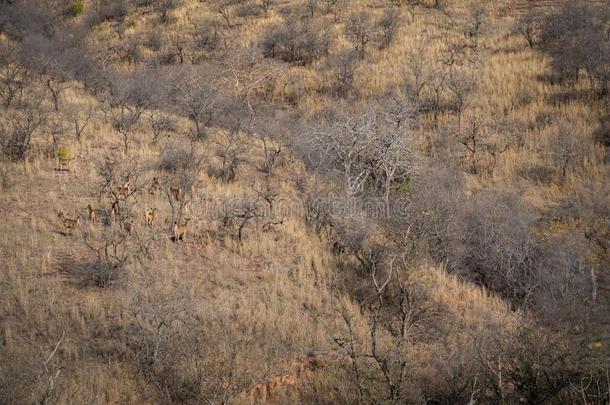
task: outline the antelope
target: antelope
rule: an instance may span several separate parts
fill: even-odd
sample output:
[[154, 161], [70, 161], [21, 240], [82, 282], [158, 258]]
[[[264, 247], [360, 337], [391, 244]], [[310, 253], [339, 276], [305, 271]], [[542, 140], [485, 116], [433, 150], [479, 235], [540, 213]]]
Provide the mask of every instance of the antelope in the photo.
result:
[[174, 242], [176, 242], [179, 240], [183, 241], [186, 234], [187, 229], [187, 225], [191, 218], [187, 218], [184, 220], [184, 224], [180, 225], [178, 221], [174, 223]]
[[89, 219], [91, 223], [96, 223], [97, 221], [97, 216], [95, 211], [89, 203], [87, 207], [89, 214]]
[[59, 158], [58, 156], [57, 160], [58, 164], [58, 168], [55, 170], [62, 171], [70, 171], [70, 162], [75, 159], [71, 158]]
[[155, 218], [155, 214], [156, 208], [151, 208], [146, 211], [146, 218], [147, 226], [152, 227]]
[[180, 201], [182, 197], [182, 190], [180, 187], [176, 187], [170, 186], [170, 194], [178, 201]]
[[119, 187], [118, 192], [126, 198], [124, 199], [127, 199], [131, 192], [131, 187], [130, 189], [129, 181], [127, 181], [122, 185], [124, 186]]
[[77, 215], [76, 219], [66, 218], [63, 213], [60, 210], [57, 215], [60, 219], [65, 229], [67, 234], [68, 230], [74, 229], [75, 228], [79, 225], [80, 221], [80, 217], [81, 216]]

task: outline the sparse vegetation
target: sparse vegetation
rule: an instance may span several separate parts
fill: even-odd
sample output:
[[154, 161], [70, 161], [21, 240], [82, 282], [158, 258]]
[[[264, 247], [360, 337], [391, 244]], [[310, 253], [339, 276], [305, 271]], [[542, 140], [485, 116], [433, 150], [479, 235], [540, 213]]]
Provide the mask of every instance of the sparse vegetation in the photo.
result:
[[447, 0], [144, 0], [94, 1], [0, 0], [0, 214], [0, 404], [91, 403], [389, 403], [402, 404], [507, 403], [607, 403], [610, 312], [609, 223], [609, 9], [603, 1]]

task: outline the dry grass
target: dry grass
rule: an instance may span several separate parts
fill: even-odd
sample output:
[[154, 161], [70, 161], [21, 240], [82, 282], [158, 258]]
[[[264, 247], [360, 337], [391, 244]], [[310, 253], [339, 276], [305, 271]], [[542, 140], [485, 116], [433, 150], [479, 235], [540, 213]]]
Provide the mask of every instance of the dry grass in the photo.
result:
[[[66, 335], [53, 361], [62, 369], [57, 403], [160, 403], [165, 401], [140, 369], [129, 340], [138, 336], [133, 314], [136, 304], [185, 305], [204, 329], [203, 335], [223, 336], [229, 330], [222, 349], [239, 351], [233, 368], [244, 375], [233, 400], [240, 402], [239, 394], [278, 375], [293, 373], [294, 364], [310, 353], [326, 359], [335, 348], [332, 339], [346, 332], [341, 307], [353, 315], [355, 334], [366, 347], [369, 316], [352, 295], [336, 287], [344, 269], [330, 251], [327, 241], [307, 228], [297, 210], [289, 211], [283, 223], [264, 231], [263, 221], [251, 221], [241, 242], [221, 230], [218, 223], [198, 202], [228, 200], [253, 194], [251, 186], [269, 181], [281, 194], [283, 207], [298, 207], [300, 203], [294, 180], [307, 174], [301, 162], [291, 156], [269, 177], [259, 171], [263, 156], [261, 140], [241, 133], [247, 151], [234, 183], [226, 183], [202, 170], [192, 202], [183, 216], [192, 218], [185, 243], [171, 242], [173, 214], [164, 193], [142, 193], [131, 203], [137, 233], [155, 232], [154, 258], [143, 265], [133, 261], [124, 270], [124, 277], [105, 289], [84, 285], [70, 269], [71, 264], [91, 261], [92, 254], [82, 242], [84, 231], [98, 238], [106, 225], [87, 223], [87, 203], [103, 213], [110, 209], [108, 200], [100, 195], [98, 170], [107, 154], [122, 162], [152, 163], [143, 171], [147, 179], [159, 174], [157, 165], [165, 149], [178, 141], [171, 138], [152, 145], [148, 128], [138, 130], [128, 151], [123, 151], [121, 139], [101, 116], [93, 118], [81, 142], [68, 138], [63, 143], [76, 157], [69, 172], [56, 172], [55, 161], [42, 156], [48, 140], [41, 137], [34, 146], [33, 157], [24, 163], [1, 163], [10, 180], [0, 195], [0, 340], [8, 353], [25, 346], [42, 359], [49, 355], [62, 334]], [[470, 98], [468, 115], [491, 123], [498, 117], [517, 123], [524, 145], [509, 148], [500, 158], [494, 172], [486, 176], [467, 175], [467, 194], [494, 187], [518, 187], [526, 203], [544, 213], [568, 198], [581, 195], [591, 188], [608, 189], [604, 150], [590, 138], [603, 111], [582, 98], [560, 103], [552, 101], [565, 92], [579, 93], [589, 87], [584, 77], [570, 89], [541, 79], [551, 74], [548, 57], [529, 49], [521, 38], [508, 32], [514, 18], [498, 16], [500, 5], [490, 1], [486, 13], [495, 25], [484, 32], [477, 69], [478, 87]], [[413, 267], [409, 283], [423, 294], [431, 319], [442, 324], [434, 341], [415, 341], [409, 355], [417, 381], [431, 381], [436, 352], [447, 346], [456, 351], [469, 347], [471, 332], [493, 326], [501, 333], [509, 333], [527, 317], [490, 292], [447, 274], [442, 266], [423, 264]], [[412, 23], [406, 13], [396, 39], [388, 49], [380, 50], [371, 44], [355, 75], [356, 105], [382, 94], [401, 94], [405, 58], [422, 45], [431, 61], [440, 53], [448, 26], [447, 19], [434, 10], [420, 9]], [[291, 96], [299, 100], [295, 109], [310, 117], [333, 103], [333, 97], [322, 91], [328, 80], [324, 59], [307, 66], [291, 66], [270, 60], [261, 73], [274, 73], [269, 98], [284, 105]], [[540, 184], [519, 174], [535, 164], [554, 168], [549, 144], [562, 124], [571, 127], [578, 143], [586, 145], [581, 164], [570, 169], [564, 180]], [[284, 21], [281, 12], [301, 2], [279, 0], [268, 17], [236, 18], [233, 28], [223, 30], [224, 40], [238, 49], [258, 45], [265, 30]], [[114, 44], [156, 30], [156, 16], [137, 11], [120, 39], [109, 21], [97, 27], [96, 39], [102, 44]], [[200, 20], [224, 24], [217, 13], [196, 1], [189, 1], [173, 13], [170, 31], [192, 30]], [[417, 135], [422, 143], [435, 135], [435, 128], [456, 124], [454, 116], [446, 113], [434, 127], [431, 117], [426, 117]], [[317, 374], [302, 377], [320, 384], [341, 376], [342, 361], [333, 359]], [[62, 101], [76, 110], [94, 103], [94, 98], [72, 88]], [[64, 235], [56, 210], [86, 219], [72, 235]], [[331, 15], [320, 17], [338, 33], [331, 55], [351, 47]], [[350, 2], [350, 10], [366, 6], [375, 17], [381, 14], [380, 2]], [[157, 208], [154, 231], [145, 228], [145, 211], [151, 207]], [[214, 150], [214, 139], [223, 142], [228, 134], [219, 127], [203, 147]], [[205, 167], [217, 167], [220, 161], [210, 153]], [[541, 230], [558, 234], [558, 230], [541, 225]], [[575, 234], [581, 230], [574, 227], [560, 231]], [[505, 136], [492, 130], [490, 137]], [[553, 117], [544, 123], [541, 117]]]

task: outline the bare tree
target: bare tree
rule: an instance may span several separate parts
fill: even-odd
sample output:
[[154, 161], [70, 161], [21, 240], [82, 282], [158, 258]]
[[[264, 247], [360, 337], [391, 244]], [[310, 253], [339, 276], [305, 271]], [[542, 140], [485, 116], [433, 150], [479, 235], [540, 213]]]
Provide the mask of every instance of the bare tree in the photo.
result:
[[32, 139], [46, 121], [48, 113], [42, 105], [40, 99], [34, 100], [30, 103], [22, 105], [20, 109], [12, 112], [5, 119], [3, 130], [6, 134], [2, 144], [3, 154], [11, 160], [22, 161], [26, 159], [31, 151]]
[[210, 123], [219, 107], [218, 87], [215, 79], [198, 73], [195, 71], [179, 79], [173, 84], [173, 90], [175, 95], [176, 105], [180, 112], [188, 116], [193, 125], [191, 132], [193, 138], [203, 140], [206, 136], [206, 128]]
[[420, 45], [414, 48], [408, 56], [406, 60], [406, 74], [403, 83], [408, 96], [413, 98], [415, 103], [419, 103], [421, 94], [424, 89], [434, 78], [434, 68], [430, 66], [430, 62], [426, 56], [427, 52], [426, 48]]
[[94, 261], [78, 264], [71, 269], [71, 273], [80, 279], [80, 283], [105, 289], [123, 278], [126, 266], [131, 263], [138, 262], [152, 258], [152, 244], [156, 235], [141, 235], [132, 228], [134, 222], [128, 222], [124, 219], [125, 223], [132, 224], [128, 226], [107, 228], [99, 234], [85, 231], [83, 235], [83, 243], [94, 255]]
[[233, 24], [232, 17], [232, 13], [230, 8], [232, 4], [230, 0], [218, 0], [210, 2], [212, 9], [216, 12], [222, 17], [226, 24], [228, 28], [232, 28]]
[[458, 129], [461, 128], [462, 113], [463, 113], [465, 107], [475, 88], [475, 82], [474, 78], [470, 73], [459, 71], [456, 69], [451, 69], [446, 81], [446, 85], [454, 97], [454, 108], [457, 114], [458, 124]]
[[478, 172], [478, 161], [480, 157], [480, 151], [483, 142], [482, 139], [486, 134], [482, 130], [482, 125], [480, 121], [477, 117], [473, 117], [470, 121], [467, 132], [463, 135], [459, 141], [467, 150], [467, 160], [470, 161], [470, 165], [472, 173], [477, 174]]
[[483, 32], [484, 24], [484, 20], [485, 16], [484, 11], [480, 6], [474, 6], [469, 9], [468, 18], [464, 27], [463, 28], [463, 33], [466, 38], [470, 40], [470, 48], [477, 54], [479, 47], [479, 40]]
[[345, 25], [346, 34], [360, 56], [363, 60], [365, 56], [365, 48], [372, 38], [374, 31], [371, 22], [371, 17], [367, 12], [362, 11], [350, 15]]
[[260, 0], [260, 2], [259, 6], [263, 12], [264, 13], [264, 17], [267, 18], [271, 7], [274, 5], [274, 0]]
[[175, 9], [180, 6], [182, 0], [161, 0], [152, 2], [155, 11], [159, 13], [161, 23], [167, 23], [169, 18], [169, 14]]
[[335, 76], [336, 77], [333, 89], [337, 96], [346, 98], [352, 89], [356, 71], [359, 66], [357, 52], [351, 50], [350, 52], [339, 54], [329, 62], [330, 68], [336, 71]]
[[274, 166], [275, 166], [282, 151], [282, 144], [269, 141], [265, 136], [262, 136], [263, 149], [264, 159], [263, 165], [259, 168], [261, 171], [270, 175], [272, 174]]
[[12, 55], [13, 51], [10, 49], [3, 49], [0, 55], [0, 99], [4, 107], [8, 108], [16, 97], [23, 92], [27, 71], [25, 67], [15, 61]]
[[218, 146], [216, 152], [217, 156], [221, 158], [221, 177], [226, 182], [231, 182], [235, 180], [236, 176], [236, 172], [238, 168], [243, 161], [243, 156], [247, 149], [245, 143], [238, 133], [232, 132], [228, 136], [216, 141]]
[[55, 111], [59, 111], [60, 98], [63, 92], [71, 87], [71, 83], [68, 82], [62, 79], [58, 79], [50, 77], [46, 80], [45, 84], [51, 94]]
[[234, 199], [230, 201], [225, 201], [222, 207], [222, 211], [218, 212], [218, 220], [222, 228], [227, 229], [233, 228], [236, 232], [237, 240], [241, 242], [243, 238], [245, 230], [250, 221], [259, 219], [264, 217], [264, 210], [260, 205], [261, 200], [257, 197], [245, 197], [238, 199]]
[[307, 0], [305, 4], [305, 9], [308, 13], [311, 18], [313, 18], [315, 13], [318, 8], [318, 0]]
[[164, 189], [170, 207], [172, 211], [172, 217], [175, 222], [181, 223], [187, 207], [195, 196], [196, 189], [199, 184], [199, 177], [205, 163], [208, 159], [209, 155], [207, 148], [202, 148], [200, 144], [193, 141], [186, 142], [178, 138], [175, 138], [167, 144], [162, 155], [159, 169], [163, 170], [165, 174], [157, 178], [157, 183]]
[[265, 57], [279, 58], [285, 61], [305, 65], [319, 59], [323, 56], [328, 54], [329, 49], [333, 39], [332, 30], [328, 27], [316, 22], [311, 19], [296, 19], [292, 18], [288, 22], [271, 27], [265, 34], [261, 45], [263, 49], [263, 53]]
[[342, 316], [347, 329], [346, 335], [334, 338], [340, 355], [350, 359], [345, 367], [350, 380], [354, 383], [358, 400], [362, 402], [381, 402], [385, 401], [398, 402], [404, 401], [405, 384], [410, 374], [408, 351], [410, 340], [411, 328], [421, 315], [421, 311], [417, 308], [415, 294], [407, 284], [406, 265], [402, 258], [390, 257], [385, 263], [374, 266], [368, 274], [371, 293], [374, 301], [369, 305], [371, 312], [369, 318], [366, 345], [360, 343], [364, 337], [358, 335], [354, 326], [354, 319], [347, 308], [342, 308]]
[[323, 4], [324, 2], [325, 7], [324, 9], [326, 14], [328, 14], [335, 13], [336, 7], [337, 6], [339, 5], [339, 0], [322, 0]]
[[116, 77], [105, 112], [110, 118], [113, 128], [122, 136], [124, 149], [128, 149], [131, 136], [139, 123], [140, 119], [146, 110], [154, 105], [158, 83], [156, 82], [153, 74], [142, 77], [134, 76]]
[[538, 18], [534, 13], [528, 12], [523, 15], [518, 21], [516, 26], [516, 30], [528, 43], [529, 47], [533, 49], [536, 42], [538, 38], [539, 33]]
[[557, 131], [556, 135], [551, 141], [550, 148], [552, 157], [559, 170], [561, 177], [561, 181], [565, 180], [568, 170], [576, 161], [582, 157], [581, 148], [578, 143], [572, 130], [565, 125], [561, 125]]
[[157, 112], [158, 113], [153, 112], [148, 115], [148, 121], [150, 126], [153, 133], [153, 138], [152, 142], [155, 143], [158, 141], [161, 136], [165, 136], [169, 137], [173, 133], [177, 132], [177, 122], [171, 117], [169, 115]]
[[183, 64], [185, 60], [192, 51], [192, 37], [188, 34], [184, 32], [180, 31], [171, 31], [168, 35], [164, 37], [166, 43], [168, 47], [168, 60], [174, 62], [177, 58], [178, 64]]
[[374, 145], [377, 149], [374, 153], [378, 155], [379, 163], [379, 167], [378, 171], [381, 175], [383, 186], [382, 187], [386, 210], [386, 217], [390, 219], [390, 194], [396, 183], [404, 179], [412, 168], [413, 164], [411, 157], [413, 154], [410, 146], [409, 141], [404, 132], [396, 130], [384, 132], [383, 134]]
[[391, 122], [391, 126], [383, 119], [381, 113], [373, 108], [355, 115], [349, 115], [341, 119], [334, 120], [330, 127], [324, 127], [315, 129], [312, 135], [315, 149], [322, 155], [322, 159], [328, 159], [333, 169], [341, 172], [345, 182], [345, 190], [348, 197], [353, 196], [363, 191], [365, 187], [372, 179], [381, 180], [383, 184], [384, 195], [389, 195], [390, 186], [397, 180], [406, 174], [405, 170], [409, 165], [409, 154], [404, 130], [408, 127], [400, 128], [396, 127], [396, 122]]
[[390, 45], [394, 41], [399, 26], [400, 20], [400, 13], [396, 8], [392, 7], [386, 11], [377, 24], [381, 32], [381, 47], [384, 48]]

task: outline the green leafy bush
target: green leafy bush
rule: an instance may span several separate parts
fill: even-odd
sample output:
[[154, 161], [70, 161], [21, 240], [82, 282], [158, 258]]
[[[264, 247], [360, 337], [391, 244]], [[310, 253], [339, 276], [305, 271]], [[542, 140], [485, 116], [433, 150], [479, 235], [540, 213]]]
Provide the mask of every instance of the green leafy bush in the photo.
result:
[[64, 147], [60, 147], [57, 152], [57, 155], [58, 159], [62, 160], [66, 160], [69, 159], [69, 153], [68, 148]]
[[72, 17], [76, 17], [81, 14], [84, 10], [84, 3], [81, 1], [76, 1], [68, 6], [67, 13], [68, 15]]

